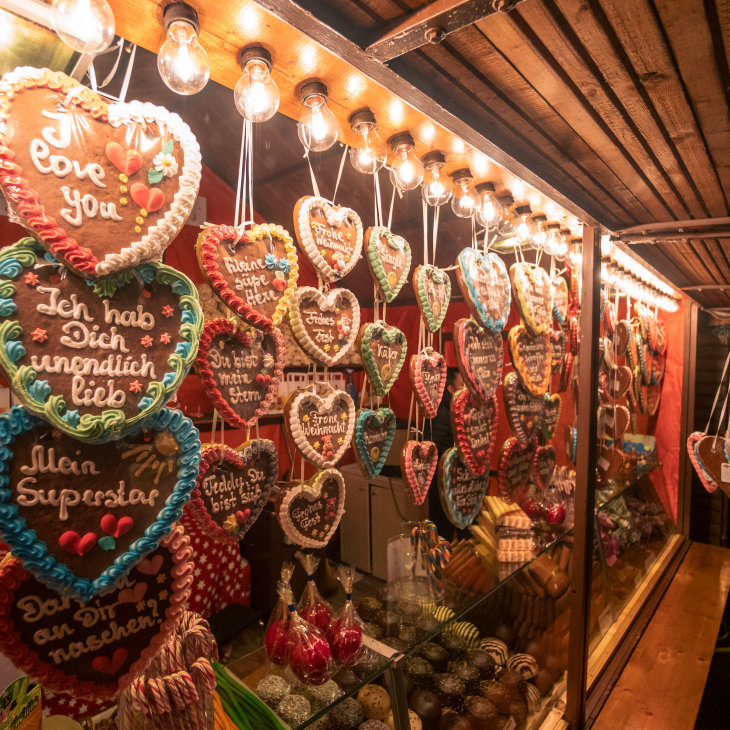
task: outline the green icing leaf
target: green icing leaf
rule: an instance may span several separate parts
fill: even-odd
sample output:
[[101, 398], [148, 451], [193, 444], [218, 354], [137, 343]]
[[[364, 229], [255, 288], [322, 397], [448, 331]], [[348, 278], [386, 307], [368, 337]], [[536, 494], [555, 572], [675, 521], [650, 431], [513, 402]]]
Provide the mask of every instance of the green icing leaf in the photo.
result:
[[173, 152], [173, 141], [174, 140], [170, 139], [162, 146], [161, 151], [164, 154], [172, 154]]
[[164, 176], [163, 172], [155, 169], [151, 167], [148, 172], [147, 178], [149, 183], [153, 185], [157, 184], [161, 182]]

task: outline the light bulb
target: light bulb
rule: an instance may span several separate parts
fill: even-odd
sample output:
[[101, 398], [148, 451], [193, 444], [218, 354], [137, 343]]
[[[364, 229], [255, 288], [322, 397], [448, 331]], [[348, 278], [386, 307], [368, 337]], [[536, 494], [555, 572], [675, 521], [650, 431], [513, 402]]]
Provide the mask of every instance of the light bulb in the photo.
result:
[[356, 134], [356, 143], [350, 147], [349, 153], [351, 163], [355, 169], [364, 174], [373, 174], [383, 167], [387, 159], [387, 147], [377, 133], [376, 128], [376, 120], [370, 109], [362, 109], [353, 113], [349, 119], [352, 131]]
[[547, 225], [547, 232], [544, 245], [544, 250], [545, 254], [554, 257], [559, 255], [563, 242], [563, 238], [560, 232], [560, 224], [556, 223], [551, 223]]
[[474, 214], [477, 203], [477, 194], [471, 184], [473, 179], [471, 172], [467, 167], [456, 171], [451, 174], [453, 182], [453, 190], [451, 202], [451, 208], [455, 215], [462, 218], [471, 218]]
[[570, 268], [575, 271], [580, 270], [582, 263], [582, 238], [573, 238], [570, 242], [566, 256], [566, 260]]
[[242, 51], [240, 62], [243, 72], [234, 88], [234, 102], [237, 109], [244, 118], [253, 122], [264, 122], [273, 117], [279, 107], [280, 95], [278, 87], [270, 75], [271, 65], [271, 56], [267, 50], [260, 46], [249, 46]]
[[424, 172], [422, 186], [422, 196], [428, 205], [437, 207], [449, 201], [452, 194], [452, 183], [450, 178], [442, 171], [445, 163], [445, 158], [442, 153], [434, 151], [424, 156], [422, 161], [424, 168]]
[[105, 50], [113, 40], [115, 29], [115, 19], [111, 8], [106, 0], [54, 0], [53, 25], [56, 32], [63, 41], [73, 49], [81, 53], [97, 54]]
[[514, 210], [514, 200], [511, 194], [505, 193], [497, 197], [502, 210], [500, 219], [497, 225], [497, 230], [499, 235], [504, 238], [509, 238], [515, 235], [516, 223], [516, 216]]
[[319, 81], [312, 81], [304, 84], [300, 91], [300, 98], [303, 106], [303, 110], [297, 125], [297, 131], [300, 140], [306, 149], [313, 152], [322, 152], [327, 150], [335, 144], [339, 131], [339, 126], [336, 118], [327, 105], [327, 87]]
[[532, 219], [534, 226], [533, 236], [532, 239], [534, 248], [538, 250], [544, 249], [548, 236], [548, 231], [546, 223], [547, 217], [542, 214], [536, 214]]
[[561, 238], [561, 242], [558, 246], [558, 250], [555, 256], [558, 261], [563, 261], [566, 259], [569, 249], [569, 243], [571, 232], [569, 228], [560, 229], [559, 234]]
[[515, 227], [515, 235], [521, 246], [531, 247], [534, 243], [533, 237], [535, 232], [535, 226], [532, 220], [530, 206], [525, 204], [516, 207], [517, 219]]
[[424, 170], [423, 165], [414, 152], [414, 142], [410, 133], [404, 132], [393, 136], [390, 140], [391, 148], [395, 156], [391, 166], [391, 180], [394, 186], [403, 191], [415, 189], [423, 181]]
[[208, 80], [210, 72], [210, 63], [206, 52], [198, 40], [199, 26], [196, 10], [184, 3], [173, 3], [165, 8], [163, 19], [167, 36], [158, 54], [157, 64], [162, 80], [173, 91], [182, 95], [192, 95], [203, 89]]
[[501, 204], [495, 194], [495, 187], [493, 183], [489, 182], [483, 182], [476, 185], [475, 189], [478, 195], [478, 200], [476, 210], [476, 221], [487, 230], [495, 228], [499, 223], [502, 217], [503, 209]]

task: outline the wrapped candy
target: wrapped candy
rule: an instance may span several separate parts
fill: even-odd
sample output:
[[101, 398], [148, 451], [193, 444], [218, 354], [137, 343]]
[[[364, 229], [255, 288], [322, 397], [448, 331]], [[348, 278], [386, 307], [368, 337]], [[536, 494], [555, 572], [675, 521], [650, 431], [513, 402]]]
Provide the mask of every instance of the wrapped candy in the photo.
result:
[[294, 564], [287, 561], [282, 564], [280, 579], [277, 585], [277, 590], [280, 597], [270, 616], [265, 629], [264, 646], [269, 661], [277, 665], [283, 666], [287, 665], [289, 628], [289, 613], [288, 604], [281, 597], [283, 588], [290, 588], [290, 582], [294, 569]]
[[354, 607], [351, 596], [355, 575], [355, 569], [341, 564], [338, 569], [338, 579], [345, 590], [346, 600], [345, 604], [335, 620], [331, 624], [327, 636], [329, 640], [335, 662], [340, 666], [350, 666], [356, 662], [362, 651], [362, 622]]
[[321, 596], [313, 579], [319, 563], [319, 558], [313, 555], [297, 551], [296, 556], [307, 576], [307, 582], [297, 607], [299, 615], [326, 635], [329, 629], [333, 613], [331, 607]]

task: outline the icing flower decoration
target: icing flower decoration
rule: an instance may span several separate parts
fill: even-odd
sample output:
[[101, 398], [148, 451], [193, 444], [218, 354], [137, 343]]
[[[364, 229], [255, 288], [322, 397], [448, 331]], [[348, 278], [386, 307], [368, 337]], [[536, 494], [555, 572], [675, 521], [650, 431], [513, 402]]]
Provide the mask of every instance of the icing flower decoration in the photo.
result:
[[338, 271], [343, 270], [346, 264], [346, 260], [344, 255], [341, 251], [337, 251], [332, 254], [332, 268]]
[[270, 253], [265, 255], [264, 262], [268, 269], [272, 270], [277, 268], [278, 258], [273, 254]]
[[177, 174], [178, 170], [178, 166], [177, 162], [172, 154], [167, 154], [160, 152], [153, 159], [153, 165], [155, 170], [162, 173], [164, 177], [171, 177]]
[[262, 360], [262, 364], [265, 369], [269, 369], [273, 367], [275, 363], [273, 355], [270, 353], [264, 353]]
[[281, 271], [287, 274], [290, 270], [291, 266], [287, 258], [283, 257], [283, 258], [279, 259], [279, 263], [278, 266]]

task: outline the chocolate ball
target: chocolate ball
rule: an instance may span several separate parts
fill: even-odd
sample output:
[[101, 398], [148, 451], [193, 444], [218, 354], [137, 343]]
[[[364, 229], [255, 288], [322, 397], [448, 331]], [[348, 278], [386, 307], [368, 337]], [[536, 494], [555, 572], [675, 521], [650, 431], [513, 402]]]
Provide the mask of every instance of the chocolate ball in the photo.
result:
[[421, 615], [416, 621], [414, 625], [418, 638], [421, 638], [436, 631], [440, 625], [439, 620], [433, 615]]
[[439, 643], [445, 648], [449, 655], [450, 660], [457, 659], [463, 656], [466, 650], [466, 644], [464, 638], [454, 632], [448, 631], [443, 633], [439, 639]]
[[449, 672], [455, 675], [464, 683], [466, 693], [471, 695], [476, 694], [479, 690], [480, 675], [478, 669], [464, 659], [454, 661], [450, 662], [448, 668]]
[[555, 681], [555, 675], [546, 669], [540, 669], [537, 674], [534, 681], [535, 685], [542, 696], [547, 695], [551, 690]]
[[388, 725], [383, 722], [384, 721], [370, 719], [363, 723], [359, 726], [358, 730], [389, 730]]
[[356, 730], [367, 719], [363, 709], [359, 703], [353, 697], [348, 697], [335, 706], [331, 712], [332, 718], [335, 725], [339, 730]]
[[467, 716], [469, 718], [474, 730], [491, 730], [493, 724], [497, 717], [497, 708], [492, 702], [485, 698], [480, 696], [471, 696], [466, 698], [465, 705]]
[[376, 597], [368, 596], [359, 601], [356, 607], [357, 612], [364, 621], [375, 621], [379, 613], [383, 611], [383, 604]]
[[399, 631], [398, 637], [409, 644], [412, 644], [416, 641], [417, 635], [415, 626], [411, 625], [402, 625]]
[[467, 661], [478, 670], [482, 679], [491, 679], [494, 675], [496, 666], [493, 658], [488, 652], [480, 648], [475, 648], [467, 651], [466, 656]]
[[433, 666], [424, 658], [420, 656], [408, 656], [403, 663], [403, 668], [408, 677], [412, 680], [414, 686], [420, 689], [430, 689], [434, 671]]
[[[423, 730], [423, 726], [420, 717], [411, 709], [408, 710], [409, 726], [409, 730]], [[392, 710], [391, 711], [386, 718], [385, 722], [389, 729], [390, 730], [395, 730], [395, 721]]]
[[523, 699], [518, 701], [514, 701], [509, 704], [508, 710], [508, 714], [513, 717], [518, 724], [524, 720], [527, 716], [527, 704]]
[[520, 673], [518, 672], [507, 669], [498, 676], [498, 681], [510, 691], [514, 700], [520, 699], [524, 697], [525, 689], [525, 681]]
[[462, 709], [463, 705], [463, 699], [465, 692], [465, 686], [463, 681], [453, 674], [447, 673], [435, 674], [432, 683], [433, 692], [439, 697], [443, 706], [451, 708], [458, 711]]
[[449, 657], [448, 653], [445, 648], [433, 642], [426, 642], [419, 647], [419, 654], [431, 663], [435, 671], [445, 671]]
[[439, 730], [473, 730], [473, 726], [467, 717], [454, 714], [443, 715], [439, 724]]
[[343, 668], [333, 678], [344, 691], [347, 691], [358, 684], [360, 680], [351, 668]]
[[509, 705], [512, 700], [512, 696], [510, 690], [496, 680], [483, 680], [480, 684], [481, 693], [483, 697], [493, 703], [499, 712], [506, 712]]
[[424, 730], [435, 730], [437, 727], [437, 722], [441, 715], [442, 709], [441, 703], [437, 695], [427, 690], [414, 690], [409, 697], [409, 705], [418, 716], [422, 722]]

